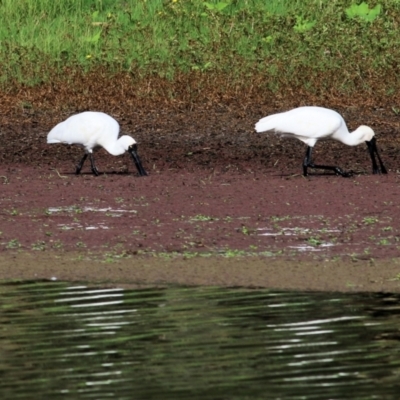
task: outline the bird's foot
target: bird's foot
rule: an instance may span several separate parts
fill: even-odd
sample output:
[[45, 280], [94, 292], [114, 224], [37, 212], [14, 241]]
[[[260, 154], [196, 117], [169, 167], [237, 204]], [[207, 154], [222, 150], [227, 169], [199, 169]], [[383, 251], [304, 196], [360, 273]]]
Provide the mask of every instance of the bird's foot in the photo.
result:
[[333, 171], [336, 175], [339, 175], [343, 177], [349, 177], [353, 176], [353, 172], [352, 171], [346, 172], [341, 169], [341, 168], [334, 166], [330, 166], [316, 165], [312, 163], [307, 163], [309, 164], [303, 164], [303, 176], [308, 176], [308, 172], [307, 170], [308, 168], [321, 169], [329, 171]]
[[336, 175], [339, 175], [346, 178], [351, 177], [352, 177], [354, 173], [352, 172], [354, 171], [349, 171], [347, 172], [342, 170], [341, 168], [337, 167], [336, 166], [335, 171]]
[[78, 165], [76, 167], [75, 174], [78, 175], [80, 174], [82, 167]]
[[96, 167], [92, 167], [92, 172], [95, 176], [99, 176], [100, 174], [97, 168]]
[[351, 171], [345, 171], [339, 170], [341, 171], [336, 171], [336, 175], [339, 175], [345, 178], [348, 178], [353, 176], [355, 174]]

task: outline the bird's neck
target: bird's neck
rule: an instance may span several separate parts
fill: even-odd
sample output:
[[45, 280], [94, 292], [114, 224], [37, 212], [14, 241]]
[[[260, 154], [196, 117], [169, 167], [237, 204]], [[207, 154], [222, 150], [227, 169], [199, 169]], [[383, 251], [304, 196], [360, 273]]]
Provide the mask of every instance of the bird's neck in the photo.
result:
[[364, 135], [364, 131], [363, 133], [358, 127], [355, 131], [351, 132], [347, 132], [347, 134], [342, 134], [336, 137], [336, 139], [349, 146], [355, 146], [365, 141]]
[[123, 154], [125, 151], [125, 149], [120, 141], [121, 140], [118, 140], [112, 143], [108, 143], [102, 146], [106, 149], [106, 151], [110, 153], [111, 155], [116, 156]]

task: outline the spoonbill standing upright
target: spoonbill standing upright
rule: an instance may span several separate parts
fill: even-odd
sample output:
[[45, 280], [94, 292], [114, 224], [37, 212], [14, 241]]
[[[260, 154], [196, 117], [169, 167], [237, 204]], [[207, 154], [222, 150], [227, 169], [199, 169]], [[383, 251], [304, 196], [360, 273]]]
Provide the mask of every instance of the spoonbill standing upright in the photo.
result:
[[[388, 173], [379, 155], [376, 143], [375, 133], [370, 127], [363, 125], [359, 126], [355, 131], [349, 132], [343, 117], [335, 111], [327, 108], [312, 106], [306, 106], [293, 109], [286, 112], [271, 115], [261, 119], [256, 124], [254, 129], [258, 132], [273, 132], [284, 137], [289, 137], [296, 138], [308, 145], [303, 164], [303, 175], [308, 176], [308, 168], [330, 170], [344, 177], [352, 176], [352, 172], [345, 172], [337, 166], [316, 165], [312, 160], [312, 149], [318, 140], [334, 139], [350, 146], [355, 146], [363, 142], [366, 142], [372, 162], [372, 166], [373, 174]], [[376, 153], [381, 169], [379, 170], [375, 157]]]
[[64, 121], [56, 125], [49, 133], [47, 137], [47, 143], [51, 144], [55, 143], [76, 144], [84, 147], [85, 153], [83, 157], [76, 167], [76, 174], [80, 173], [84, 163], [89, 155], [91, 165], [91, 169], [94, 175], [98, 176], [99, 172], [94, 162], [93, 151], [99, 147], [102, 147], [111, 154], [115, 156], [120, 155], [128, 151], [132, 157], [140, 176], [148, 175], [143, 167], [137, 152], [137, 143], [131, 136], [125, 135], [118, 138], [120, 128], [118, 122], [113, 118], [105, 113], [99, 112], [87, 111], [71, 116]]

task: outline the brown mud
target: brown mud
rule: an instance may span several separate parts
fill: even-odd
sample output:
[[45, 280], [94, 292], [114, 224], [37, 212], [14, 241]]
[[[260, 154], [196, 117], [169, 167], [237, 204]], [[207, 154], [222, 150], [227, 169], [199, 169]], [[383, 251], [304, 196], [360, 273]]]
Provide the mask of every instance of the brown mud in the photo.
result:
[[81, 158], [82, 150], [74, 146], [46, 145], [46, 136], [51, 127], [74, 112], [83, 111], [82, 107], [63, 109], [57, 101], [53, 111], [46, 111], [52, 97], [41, 109], [39, 101], [24, 94], [8, 99], [0, 115], [0, 279], [52, 279], [146, 285], [178, 284], [240, 286], [311, 290], [370, 291], [400, 291], [399, 126], [400, 119], [390, 107], [333, 107], [343, 114], [351, 130], [362, 124], [370, 125], [376, 131], [379, 151], [390, 174], [373, 176], [366, 146], [349, 147], [332, 141], [318, 143], [314, 153], [315, 161], [354, 171], [354, 177], [348, 178], [317, 172], [305, 178], [300, 174], [305, 145], [298, 141], [257, 134], [253, 130], [255, 122], [262, 116], [289, 108], [289, 102], [278, 107], [275, 103], [260, 106], [212, 102], [211, 106], [177, 107], [161, 103], [133, 109], [130, 102], [116, 108], [102, 103], [89, 104], [89, 108], [108, 112], [120, 122], [122, 133], [133, 135], [139, 144], [139, 155], [150, 176], [139, 177], [128, 155], [114, 157], [101, 150], [95, 155], [100, 177], [92, 176], [88, 162], [80, 176], [74, 174], [74, 165]]

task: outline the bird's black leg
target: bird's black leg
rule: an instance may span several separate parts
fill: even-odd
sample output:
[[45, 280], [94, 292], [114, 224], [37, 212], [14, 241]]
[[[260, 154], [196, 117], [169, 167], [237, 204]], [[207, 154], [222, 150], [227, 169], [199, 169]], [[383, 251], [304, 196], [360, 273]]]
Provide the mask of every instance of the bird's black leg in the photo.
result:
[[80, 174], [82, 168], [84, 163], [88, 156], [88, 155], [86, 152], [80, 162], [76, 165], [76, 173], [77, 175]]
[[307, 148], [305, 157], [303, 163], [303, 174], [304, 176], [308, 176], [308, 165], [309, 167], [311, 163], [312, 165], [311, 157], [312, 151], [312, 147], [308, 146]]
[[90, 153], [89, 158], [90, 158], [91, 166], [92, 171], [94, 175], [99, 176], [99, 172], [94, 162], [94, 160], [93, 153]]
[[307, 149], [305, 158], [303, 162], [303, 175], [306, 176], [308, 175], [308, 170], [307, 172], [308, 167], [316, 169], [321, 169], [334, 171], [336, 175], [340, 175], [343, 177], [351, 177], [353, 173], [349, 172], [345, 172], [338, 167], [334, 166], [330, 166], [318, 165], [314, 164], [312, 160], [312, 147], [308, 146]]

